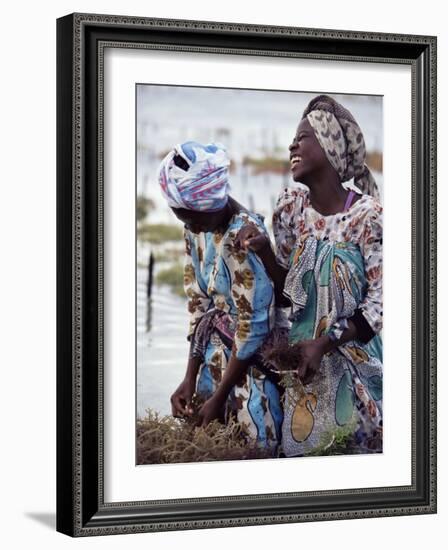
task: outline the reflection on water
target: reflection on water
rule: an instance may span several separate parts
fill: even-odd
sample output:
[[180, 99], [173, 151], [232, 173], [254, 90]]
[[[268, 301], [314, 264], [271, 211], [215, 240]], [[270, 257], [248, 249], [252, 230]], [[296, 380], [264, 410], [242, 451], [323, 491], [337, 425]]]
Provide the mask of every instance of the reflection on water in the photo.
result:
[[146, 269], [138, 268], [137, 273], [137, 416], [144, 416], [146, 408], [150, 407], [162, 414], [170, 414], [171, 410], [169, 398], [184, 376], [188, 355], [189, 344], [186, 338], [188, 326], [188, 314], [186, 306], [186, 300], [172, 293], [168, 286], [153, 286], [152, 298], [147, 298], [147, 287], [148, 273]]

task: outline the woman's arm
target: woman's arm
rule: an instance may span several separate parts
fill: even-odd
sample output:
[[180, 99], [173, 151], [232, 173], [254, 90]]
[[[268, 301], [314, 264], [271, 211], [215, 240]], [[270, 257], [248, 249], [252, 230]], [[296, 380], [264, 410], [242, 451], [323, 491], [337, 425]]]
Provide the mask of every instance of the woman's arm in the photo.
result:
[[[349, 319], [344, 319], [345, 324], [350, 323], [352, 331], [345, 331], [339, 341], [334, 337], [332, 342], [336, 341], [337, 345], [332, 345], [332, 349], [354, 338], [363, 343], [367, 343], [382, 329], [382, 206], [375, 201], [372, 207], [370, 207], [363, 222], [363, 230], [360, 242], [360, 247], [363, 257], [367, 286], [365, 296]], [[340, 327], [335, 333], [340, 335]], [[327, 347], [331, 344], [327, 343]]]
[[239, 247], [246, 251], [250, 250], [256, 253], [262, 262], [270, 278], [274, 284], [276, 303], [278, 305], [289, 305], [289, 301], [283, 296], [284, 283], [288, 271], [278, 263], [272, 248], [268, 235], [259, 231], [255, 226], [249, 225], [245, 225], [240, 230], [237, 236], [236, 241]]
[[328, 334], [314, 340], [304, 341], [298, 344], [301, 354], [301, 363], [299, 367], [299, 376], [310, 379], [318, 369], [323, 355], [336, 349], [344, 343], [355, 340], [365, 343], [369, 342], [373, 337], [381, 331], [382, 325], [382, 207], [376, 200], [366, 214], [362, 236], [360, 240], [360, 247], [364, 260], [364, 267], [366, 275], [367, 286], [365, 295], [352, 316], [345, 320], [346, 329], [335, 331], [339, 337], [334, 336], [331, 338]]
[[235, 348], [233, 348], [229, 361], [225, 370], [221, 381], [211, 398], [206, 401], [201, 408], [198, 414], [198, 424], [204, 426], [216, 418], [220, 417], [226, 402], [228, 396], [233, 388], [241, 379], [245, 374], [250, 364], [250, 358], [244, 359], [238, 359], [235, 352]]
[[172, 395], [171, 398], [172, 415], [175, 417], [184, 416], [190, 416], [193, 412], [191, 404], [192, 398], [196, 388], [196, 379], [202, 359], [196, 356], [190, 356], [189, 360], [188, 360], [186, 373], [184, 379]]
[[274, 284], [276, 300], [276, 304], [280, 306], [286, 306], [291, 305], [289, 301], [283, 294], [285, 281], [288, 271], [279, 265], [276, 258], [269, 241], [268, 240], [268, 245], [263, 248], [257, 253]]
[[260, 258], [274, 285], [276, 300], [276, 304], [282, 306], [290, 306], [289, 300], [283, 296], [284, 285], [289, 266], [290, 255], [295, 245], [298, 235], [296, 216], [303, 212], [303, 203], [305, 199], [305, 192], [298, 190], [284, 189], [279, 196], [272, 217], [272, 224], [275, 241], [275, 253], [272, 247], [267, 233], [263, 233], [260, 229], [253, 225], [246, 225], [241, 229], [237, 238], [239, 245], [245, 250], [249, 249], [255, 252]]
[[325, 335], [314, 340], [303, 341], [298, 344], [301, 356], [298, 372], [305, 384], [310, 380], [318, 370], [323, 355], [336, 349], [343, 344], [352, 340], [357, 340], [366, 343], [382, 329], [382, 209], [380, 204], [375, 204], [364, 223], [365, 225], [360, 245], [363, 255], [367, 284], [366, 295], [355, 311], [353, 316], [346, 320], [347, 327], [343, 330], [338, 338]]
[[199, 413], [200, 423], [204, 425], [219, 416], [231, 390], [242, 379], [251, 363], [251, 359], [263, 343], [271, 328], [274, 300], [274, 293], [273, 284], [261, 262], [253, 252], [242, 250], [236, 243], [236, 237], [231, 237], [228, 243], [224, 244], [222, 258], [230, 278], [230, 295], [236, 310], [236, 324], [232, 351], [221, 381], [213, 395], [202, 407]]
[[350, 320], [348, 320], [348, 326], [343, 331], [341, 335], [338, 339], [333, 339], [326, 335], [310, 340], [303, 340], [294, 345], [298, 350], [300, 359], [297, 367], [297, 371], [302, 383], [306, 384], [310, 382], [319, 369], [322, 358], [325, 354], [335, 350], [341, 345], [358, 337], [358, 333], [356, 325]]
[[382, 264], [383, 260], [382, 239], [383, 235], [382, 208], [378, 202], [374, 201], [374, 203], [368, 214], [364, 224], [364, 230], [360, 242], [360, 247], [364, 260], [364, 264], [367, 282], [367, 287], [365, 297], [358, 307], [360, 314], [372, 329], [372, 335], [377, 334], [381, 331], [382, 327], [383, 303], [382, 280]]

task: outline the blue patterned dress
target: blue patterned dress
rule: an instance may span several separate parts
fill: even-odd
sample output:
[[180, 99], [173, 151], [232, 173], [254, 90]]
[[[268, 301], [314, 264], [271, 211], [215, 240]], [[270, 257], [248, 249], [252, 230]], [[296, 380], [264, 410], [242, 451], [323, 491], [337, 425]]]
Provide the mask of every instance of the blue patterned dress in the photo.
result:
[[232, 217], [225, 233], [211, 232], [196, 234], [186, 229], [184, 234], [186, 246], [184, 280], [190, 318], [189, 338], [192, 342], [191, 352], [203, 358], [197, 378], [196, 393], [205, 400], [213, 394], [221, 380], [233, 346], [238, 359], [253, 358], [253, 363], [229, 396], [227, 404], [227, 413], [235, 415], [245, 434], [263, 447], [275, 450], [281, 438], [282, 411], [279, 390], [276, 384], [262, 368], [257, 353], [265, 343], [274, 324], [275, 311], [273, 284], [256, 254], [243, 251], [235, 245], [235, 239], [240, 228], [245, 224], [255, 224], [261, 231], [266, 231], [261, 219], [247, 212], [240, 212]]

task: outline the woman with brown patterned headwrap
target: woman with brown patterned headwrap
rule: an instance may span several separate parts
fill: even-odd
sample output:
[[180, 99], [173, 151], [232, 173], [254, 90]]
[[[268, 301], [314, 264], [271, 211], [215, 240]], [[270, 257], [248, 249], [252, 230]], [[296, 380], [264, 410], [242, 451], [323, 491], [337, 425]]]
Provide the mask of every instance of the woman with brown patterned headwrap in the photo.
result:
[[377, 185], [368, 167], [365, 163], [366, 153], [365, 141], [361, 130], [354, 118], [348, 110], [329, 96], [321, 95], [313, 99], [308, 105], [303, 114], [302, 121], [305, 117], [313, 129], [316, 137], [328, 160], [337, 173], [342, 183], [354, 178], [354, 183], [363, 193], [379, 200], [379, 194]]
[[[267, 238], [250, 228], [244, 228], [239, 235], [240, 243], [258, 253], [275, 284], [277, 298], [283, 297], [291, 307], [289, 342], [297, 352], [298, 362], [284, 379], [288, 385], [285, 395], [282, 445], [285, 456], [299, 456], [311, 453], [320, 453], [342, 434], [350, 434], [350, 447], [346, 452], [380, 452], [382, 447], [382, 345], [380, 334], [382, 326], [382, 213], [377, 185], [365, 162], [366, 150], [362, 132], [351, 113], [331, 97], [322, 94], [314, 98], [305, 109], [294, 139], [289, 148], [292, 177], [300, 186], [285, 189], [279, 197], [273, 218], [276, 249], [274, 253]], [[353, 179], [351, 190], [341, 184]]]

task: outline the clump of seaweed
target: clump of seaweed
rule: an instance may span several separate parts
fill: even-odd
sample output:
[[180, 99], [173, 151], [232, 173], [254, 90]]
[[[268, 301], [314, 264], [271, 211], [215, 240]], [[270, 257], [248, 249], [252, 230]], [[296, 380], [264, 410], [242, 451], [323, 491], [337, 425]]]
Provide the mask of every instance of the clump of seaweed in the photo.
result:
[[196, 425], [198, 406], [197, 400], [192, 402], [194, 412], [191, 417], [177, 418], [168, 415], [162, 416], [151, 409], [147, 409], [147, 417], [138, 419], [136, 432], [137, 446], [137, 464], [146, 464], [181, 463], [226, 460], [273, 458], [272, 450], [261, 447], [253, 440], [248, 438], [244, 431], [244, 427], [230, 415], [225, 425], [216, 419], [203, 428]]
[[304, 396], [306, 392], [302, 381], [298, 375], [297, 369], [301, 359], [300, 354], [300, 347], [296, 344], [290, 344], [284, 333], [273, 334], [271, 342], [261, 350], [261, 355], [263, 363], [267, 368], [273, 369], [280, 374], [279, 384], [284, 388], [288, 390], [290, 397], [298, 401]]
[[289, 344], [287, 336], [287, 332], [281, 331], [274, 331], [271, 336], [269, 341], [261, 348], [260, 352], [262, 360], [266, 367], [275, 369], [279, 371], [289, 371], [297, 368], [300, 360], [300, 349], [298, 344]]

